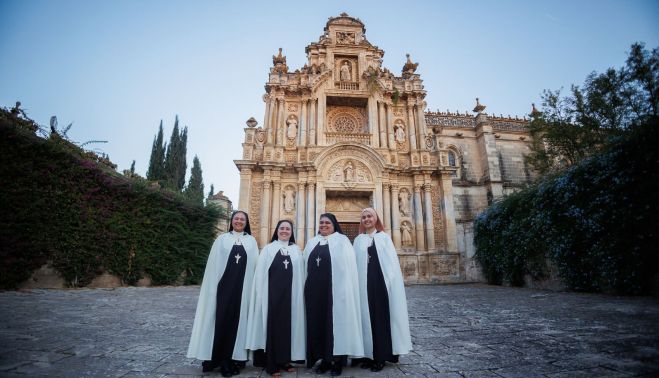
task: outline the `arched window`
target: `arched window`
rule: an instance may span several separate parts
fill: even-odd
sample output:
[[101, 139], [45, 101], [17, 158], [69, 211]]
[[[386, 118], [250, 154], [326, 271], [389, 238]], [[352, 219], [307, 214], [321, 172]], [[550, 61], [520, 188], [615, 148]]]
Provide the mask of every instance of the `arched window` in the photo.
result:
[[449, 166], [454, 167], [456, 167], [456, 156], [455, 152], [451, 151], [449, 151], [448, 154], [448, 160]]

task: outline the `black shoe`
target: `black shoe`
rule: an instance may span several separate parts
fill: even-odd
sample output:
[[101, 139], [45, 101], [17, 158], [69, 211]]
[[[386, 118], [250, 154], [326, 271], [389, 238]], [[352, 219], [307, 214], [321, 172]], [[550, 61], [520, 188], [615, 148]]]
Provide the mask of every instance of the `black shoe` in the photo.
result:
[[385, 364], [384, 362], [376, 361], [374, 361], [370, 369], [372, 372], [376, 372], [380, 371], [384, 368]]
[[233, 360], [230, 364], [230, 370], [233, 375], [239, 375], [240, 373], [240, 366], [238, 362], [234, 361]]
[[333, 362], [331, 367], [331, 371], [330, 372], [331, 376], [340, 376], [342, 373], [342, 366], [340, 362]]
[[373, 364], [373, 360], [368, 359], [364, 359], [360, 366], [363, 369], [369, 369], [371, 368]]
[[315, 370], [315, 373], [319, 374], [323, 374], [327, 372], [331, 368], [331, 364], [330, 363], [325, 361], [321, 361], [321, 362]]
[[202, 372], [210, 372], [217, 368], [219, 366], [218, 364], [213, 362], [214, 361], [203, 361], [202, 364]]
[[220, 372], [223, 377], [230, 377], [234, 375], [233, 373], [232, 364], [229, 362], [224, 361], [220, 363]]

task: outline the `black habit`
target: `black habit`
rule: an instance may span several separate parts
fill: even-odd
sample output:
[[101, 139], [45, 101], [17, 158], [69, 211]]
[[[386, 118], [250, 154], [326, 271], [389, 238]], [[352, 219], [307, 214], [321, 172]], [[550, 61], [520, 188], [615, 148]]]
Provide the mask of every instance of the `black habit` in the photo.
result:
[[307, 334], [306, 338], [307, 342], [307, 367], [311, 368], [319, 359], [329, 362], [333, 356], [333, 341], [332, 282], [331, 258], [328, 244], [323, 245], [317, 244], [309, 255], [307, 266], [307, 277], [304, 291], [306, 307]]
[[293, 267], [289, 255], [284, 256], [279, 251], [275, 256], [268, 271], [268, 312], [266, 338], [266, 353], [262, 350], [257, 350], [254, 355], [254, 366], [265, 366], [267, 374], [273, 374], [278, 371], [279, 367], [285, 368], [291, 361], [291, 307], [293, 272]]
[[380, 362], [388, 361], [393, 362], [398, 362], [398, 358], [392, 354], [392, 344], [388, 294], [378, 257], [375, 242], [367, 248], [368, 256], [367, 283], [368, 302], [370, 318], [373, 347], [373, 360]]
[[246, 270], [247, 256], [245, 249], [242, 245], [234, 245], [229, 255], [225, 270], [218, 284], [217, 291], [217, 302], [212, 355], [212, 360], [214, 363], [227, 362], [231, 360], [236, 339], [240, 316], [241, 300], [243, 288], [243, 283]]

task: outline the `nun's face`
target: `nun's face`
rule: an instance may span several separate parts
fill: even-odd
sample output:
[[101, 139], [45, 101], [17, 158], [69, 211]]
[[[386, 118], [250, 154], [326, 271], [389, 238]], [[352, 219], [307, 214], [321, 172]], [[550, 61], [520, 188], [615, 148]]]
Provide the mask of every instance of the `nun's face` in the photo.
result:
[[239, 232], [243, 232], [245, 228], [246, 222], [246, 215], [240, 212], [234, 215], [231, 222], [233, 227], [234, 231]]
[[321, 217], [319, 221], [319, 231], [322, 236], [327, 236], [335, 232], [333, 224], [329, 218], [325, 217]]
[[369, 231], [369, 232], [373, 230], [375, 228], [376, 220], [376, 219], [371, 212], [366, 211], [362, 213], [361, 218], [361, 222], [365, 229]]
[[279, 226], [277, 230], [277, 236], [279, 241], [289, 241], [292, 233], [292, 228], [289, 222], [282, 222]]

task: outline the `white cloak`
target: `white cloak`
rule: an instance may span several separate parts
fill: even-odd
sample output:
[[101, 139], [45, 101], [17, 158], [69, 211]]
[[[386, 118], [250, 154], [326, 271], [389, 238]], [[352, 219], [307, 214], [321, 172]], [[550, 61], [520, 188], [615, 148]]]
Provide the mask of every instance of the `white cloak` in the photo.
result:
[[[349, 240], [345, 235], [335, 232], [327, 237], [331, 258], [332, 280], [332, 310], [334, 343], [333, 348], [333, 355], [348, 355], [359, 357], [364, 356], [364, 348], [362, 338], [362, 325], [360, 317], [359, 284], [354, 250]], [[305, 275], [306, 280], [309, 254], [320, 241], [325, 239], [320, 234], [308, 241], [304, 251]]]
[[291, 291], [291, 357], [293, 361], [305, 360], [306, 345], [305, 332], [304, 291], [304, 282], [305, 272], [302, 257], [302, 253], [296, 244], [288, 245], [276, 241], [265, 246], [258, 258], [251, 294], [247, 327], [247, 349], [254, 350], [262, 349], [267, 353], [266, 344], [268, 309], [269, 269], [275, 257], [282, 247], [287, 248], [293, 271], [293, 277]]
[[212, 354], [216, 313], [216, 304], [217, 286], [225, 270], [229, 254], [236, 241], [240, 238], [247, 255], [247, 263], [244, 277], [238, 328], [232, 356], [233, 360], [247, 360], [247, 353], [245, 345], [247, 326], [247, 316], [255, 265], [258, 255], [258, 246], [253, 236], [247, 234], [231, 232], [220, 235], [212, 245], [201, 286], [192, 333], [187, 354], [187, 358], [195, 358], [201, 360], [211, 360]]
[[[403, 279], [398, 257], [392, 241], [389, 235], [383, 232], [377, 232], [373, 238], [377, 251], [377, 256], [387, 290], [389, 305], [392, 351], [395, 356], [409, 353], [412, 349], [412, 345], [409, 327], [408, 311]], [[368, 303], [367, 282], [368, 256], [367, 249], [371, 242], [371, 237], [366, 234], [360, 234], [355, 238], [354, 247], [359, 275], [359, 281], [361, 305], [361, 316], [365, 357], [373, 358], [373, 349], [370, 316]]]

